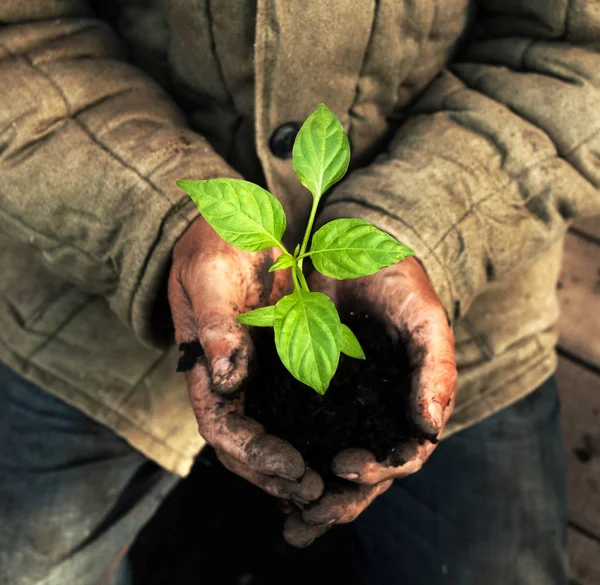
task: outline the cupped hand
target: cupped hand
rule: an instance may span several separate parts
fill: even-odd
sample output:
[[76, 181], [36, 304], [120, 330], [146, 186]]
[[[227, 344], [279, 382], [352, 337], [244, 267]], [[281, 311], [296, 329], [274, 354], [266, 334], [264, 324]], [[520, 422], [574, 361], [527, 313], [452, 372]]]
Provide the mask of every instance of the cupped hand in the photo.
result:
[[457, 385], [457, 374], [454, 353], [454, 336], [445, 311], [420, 263], [413, 257], [370, 276], [353, 280], [337, 281], [313, 272], [310, 289], [326, 293], [334, 300], [343, 315], [344, 310], [364, 310], [382, 320], [392, 338], [399, 338], [406, 345], [412, 369], [411, 386], [411, 417], [430, 440], [417, 440], [396, 446], [394, 457], [379, 463], [372, 453], [363, 449], [349, 449], [337, 454], [332, 463], [332, 471], [346, 481], [326, 492], [320, 500], [288, 518], [284, 532], [286, 539], [295, 546], [306, 546], [334, 524], [351, 522], [379, 495], [389, 488], [393, 480], [405, 477], [418, 471], [432, 453], [454, 407]]
[[244, 415], [244, 396], [238, 389], [247, 378], [254, 347], [247, 327], [236, 322], [235, 317], [239, 314], [277, 301], [290, 287], [288, 271], [267, 272], [277, 255], [274, 248], [258, 253], [244, 252], [224, 242], [203, 218], [198, 218], [177, 243], [173, 252], [173, 262], [169, 277], [169, 297], [177, 344], [184, 348], [197, 348], [200, 355], [189, 364], [186, 374], [192, 406], [197, 419], [200, 433], [208, 443], [215, 448], [217, 455], [226, 467], [274, 496], [291, 499], [303, 505], [316, 500], [323, 492], [323, 482], [317, 473], [307, 468], [301, 454], [287, 442], [266, 433], [262, 425]]

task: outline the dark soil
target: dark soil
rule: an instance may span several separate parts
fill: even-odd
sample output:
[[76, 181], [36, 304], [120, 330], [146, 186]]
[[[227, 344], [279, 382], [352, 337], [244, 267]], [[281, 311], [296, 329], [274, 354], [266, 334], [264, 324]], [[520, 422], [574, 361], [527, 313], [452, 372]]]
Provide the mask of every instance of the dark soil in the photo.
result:
[[262, 423], [269, 433], [287, 440], [301, 452], [309, 465], [323, 475], [330, 474], [330, 464], [333, 457], [345, 448], [357, 447], [369, 449], [381, 462], [389, 456], [394, 460], [395, 446], [412, 438], [423, 440], [430, 439], [412, 421], [408, 408], [411, 369], [404, 344], [391, 342], [382, 324], [365, 314], [350, 313], [344, 321], [355, 333], [367, 356], [366, 360], [358, 360], [342, 355], [339, 368], [324, 396], [320, 396], [310, 388], [294, 379], [282, 365], [276, 353], [271, 330], [261, 330], [256, 341], [257, 349], [256, 371], [246, 391], [246, 414]]

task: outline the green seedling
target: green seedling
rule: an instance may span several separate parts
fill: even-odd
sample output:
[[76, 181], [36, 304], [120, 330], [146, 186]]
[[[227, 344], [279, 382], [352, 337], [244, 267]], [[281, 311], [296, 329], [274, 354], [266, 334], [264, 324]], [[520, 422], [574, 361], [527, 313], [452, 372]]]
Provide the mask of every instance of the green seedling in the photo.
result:
[[269, 192], [257, 185], [246, 181], [226, 178], [197, 181], [179, 180], [177, 185], [190, 195], [204, 218], [225, 241], [245, 251], [256, 252], [275, 247], [283, 251], [269, 270], [291, 270], [294, 286], [294, 292], [282, 298], [273, 306], [267, 306], [239, 315], [236, 321], [248, 325], [274, 328], [276, 349], [283, 364], [293, 376], [323, 395], [337, 369], [341, 353], [359, 359], [366, 359], [356, 335], [341, 320], [334, 304], [326, 294], [310, 291], [303, 270], [303, 259], [310, 258], [315, 269], [327, 276], [340, 280], [364, 277], [414, 255], [413, 251], [367, 221], [360, 219], [337, 219], [324, 225], [311, 236], [317, 210], [323, 195], [346, 174], [350, 159], [350, 148], [347, 136], [339, 120], [323, 103], [306, 120], [295, 139], [292, 161], [294, 173], [313, 196], [312, 208], [302, 241], [291, 254], [282, 242], [286, 226], [286, 217], [281, 203]]

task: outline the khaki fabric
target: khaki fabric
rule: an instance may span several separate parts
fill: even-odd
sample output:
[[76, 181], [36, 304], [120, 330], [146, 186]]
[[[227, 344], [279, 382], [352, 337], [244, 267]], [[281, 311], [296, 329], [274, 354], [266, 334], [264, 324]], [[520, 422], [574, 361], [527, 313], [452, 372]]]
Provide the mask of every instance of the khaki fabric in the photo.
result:
[[173, 245], [198, 214], [174, 180], [232, 176], [262, 182], [282, 201], [290, 217], [291, 237], [308, 212], [309, 196], [294, 177], [290, 160], [274, 157], [268, 139], [281, 124], [301, 121], [323, 101], [341, 118], [354, 149], [350, 174], [327, 197], [320, 220], [357, 216], [369, 219], [415, 249], [455, 326], [460, 392], [447, 434], [469, 426], [530, 392], [554, 371], [558, 307], [555, 293], [565, 231], [571, 219], [600, 213], [600, 12], [594, 0], [410, 0], [287, 2], [283, 0], [115, 0], [104, 2], [77, 0], [0, 0], [0, 359], [26, 377], [116, 431], [140, 451], [174, 473], [186, 475], [201, 445], [182, 376], [177, 375], [164, 285]]

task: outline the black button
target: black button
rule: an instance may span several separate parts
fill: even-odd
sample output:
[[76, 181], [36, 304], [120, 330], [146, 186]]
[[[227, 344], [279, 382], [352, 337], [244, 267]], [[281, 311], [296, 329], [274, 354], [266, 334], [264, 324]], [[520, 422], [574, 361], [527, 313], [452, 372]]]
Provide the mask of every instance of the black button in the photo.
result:
[[277, 157], [283, 159], [291, 158], [294, 142], [297, 134], [300, 128], [299, 124], [295, 122], [289, 122], [282, 125], [273, 132], [269, 140], [269, 147], [272, 153]]

